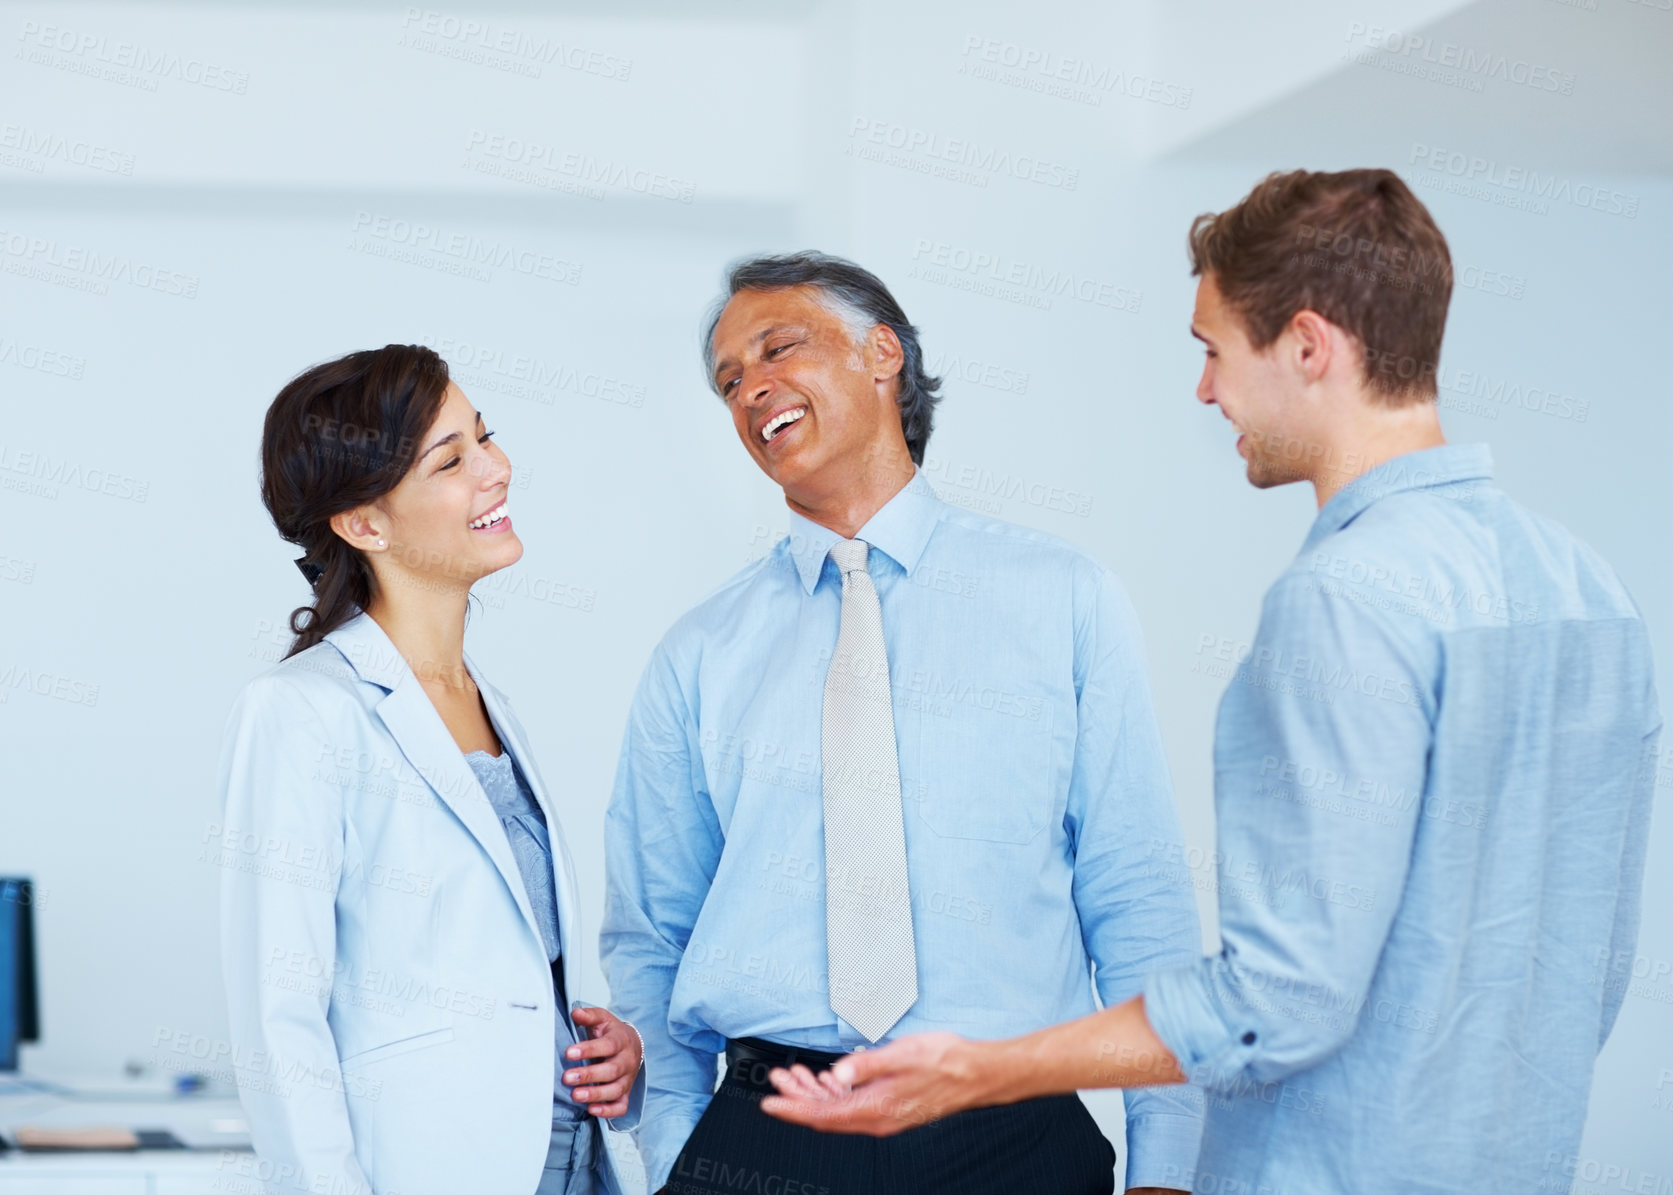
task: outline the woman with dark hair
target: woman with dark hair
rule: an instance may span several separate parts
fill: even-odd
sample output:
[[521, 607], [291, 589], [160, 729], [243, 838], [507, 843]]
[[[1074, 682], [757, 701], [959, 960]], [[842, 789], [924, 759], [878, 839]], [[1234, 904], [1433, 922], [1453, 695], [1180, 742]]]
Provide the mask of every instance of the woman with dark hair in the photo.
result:
[[508, 513], [509, 461], [433, 350], [393, 344], [314, 367], [287, 384], [267, 411], [262, 446], [262, 498], [282, 536], [297, 545], [316, 600], [290, 617], [296, 640], [284, 661], [245, 688], [230, 718], [220, 771], [225, 802], [222, 942], [235, 1071], [269, 1188], [354, 1195], [489, 1192], [591, 1195], [621, 1191], [598, 1125], [631, 1127], [644, 1093], [638, 1032], [605, 1009], [569, 1005], [579, 930], [573, 871], [549, 798], [516, 717], [462, 650], [469, 592], [474, 582], [519, 560], [523, 550]]

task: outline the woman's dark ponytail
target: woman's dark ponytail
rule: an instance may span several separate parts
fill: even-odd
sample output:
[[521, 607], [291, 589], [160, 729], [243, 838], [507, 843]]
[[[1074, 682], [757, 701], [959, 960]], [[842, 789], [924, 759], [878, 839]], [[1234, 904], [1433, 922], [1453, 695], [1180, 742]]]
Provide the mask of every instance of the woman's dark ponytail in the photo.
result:
[[292, 612], [288, 625], [296, 637], [286, 658], [314, 645], [368, 606], [377, 589], [366, 557], [338, 536], [329, 525], [332, 516], [368, 503], [392, 491], [413, 463], [421, 440], [442, 406], [449, 378], [447, 365], [432, 349], [415, 345], [392, 345], [356, 353], [308, 369], [284, 387], [267, 410], [261, 449], [261, 494], [280, 535], [304, 551], [298, 563], [312, 579], [315, 601]]

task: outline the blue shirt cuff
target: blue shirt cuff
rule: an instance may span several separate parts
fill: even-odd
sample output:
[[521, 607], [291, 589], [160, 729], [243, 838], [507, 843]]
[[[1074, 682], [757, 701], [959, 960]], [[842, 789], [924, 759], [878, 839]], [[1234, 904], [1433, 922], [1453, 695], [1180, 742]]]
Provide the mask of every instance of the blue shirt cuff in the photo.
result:
[[702, 1108], [683, 1114], [677, 1109], [661, 1107], [653, 1119], [641, 1123], [640, 1131], [635, 1134], [635, 1141], [639, 1149], [646, 1173], [647, 1191], [656, 1192], [668, 1183], [680, 1154], [702, 1115]]
[[1190, 1190], [1198, 1156], [1203, 1126], [1200, 1116], [1164, 1113], [1127, 1117], [1127, 1159], [1125, 1184], [1127, 1188], [1148, 1186]]
[[647, 1084], [648, 1065], [642, 1064], [639, 1072], [630, 1091], [627, 1110], [620, 1116], [606, 1120], [606, 1127], [615, 1131], [629, 1131], [638, 1127], [642, 1113]]
[[1144, 988], [1145, 1014], [1156, 1034], [1169, 1049], [1192, 1084], [1212, 1090], [1228, 1087], [1262, 1048], [1256, 1024], [1228, 1023], [1210, 986], [1209, 972], [1217, 960], [1211, 957], [1153, 972], [1147, 977]]

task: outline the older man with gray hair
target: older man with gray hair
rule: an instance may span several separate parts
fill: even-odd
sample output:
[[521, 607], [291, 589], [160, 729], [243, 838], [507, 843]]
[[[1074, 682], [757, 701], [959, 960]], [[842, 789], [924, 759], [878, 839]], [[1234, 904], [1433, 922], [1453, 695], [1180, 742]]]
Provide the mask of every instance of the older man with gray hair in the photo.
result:
[[[935, 1028], [986, 1039], [1010, 1037], [1132, 998], [1147, 972], [1200, 957], [1199, 929], [1188, 876], [1157, 861], [1180, 857], [1181, 840], [1134, 612], [1116, 576], [1089, 555], [1053, 537], [943, 504], [919, 471], [938, 399], [913, 326], [876, 276], [841, 258], [804, 252], [736, 264], [704, 337], [704, 362], [748, 455], [785, 492], [790, 534], [680, 619], [655, 648], [633, 702], [606, 828], [608, 896], [601, 948], [618, 1010], [644, 1032], [649, 1086], [639, 1139], [652, 1190], [837, 1195], [1113, 1192], [1115, 1152], [1074, 1094], [972, 1111], [890, 1139], [827, 1136], [761, 1114], [770, 1068], [799, 1063], [818, 1069], [876, 1043]], [[1126, 1179], [1130, 1192], [1191, 1169], [1200, 1133], [1200, 1096], [1159, 1090], [1128, 1095]]]

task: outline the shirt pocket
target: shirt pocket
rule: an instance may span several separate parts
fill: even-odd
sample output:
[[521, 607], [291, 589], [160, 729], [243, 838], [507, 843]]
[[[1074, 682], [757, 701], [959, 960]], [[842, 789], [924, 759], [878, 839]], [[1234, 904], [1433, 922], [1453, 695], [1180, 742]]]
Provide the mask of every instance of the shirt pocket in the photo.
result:
[[940, 704], [919, 709], [917, 775], [903, 779], [903, 797], [908, 811], [942, 838], [1020, 844], [1031, 842], [1048, 825], [1058, 804], [1055, 780], [1056, 755], [1049, 701], [992, 688], [976, 691], [957, 705]]

